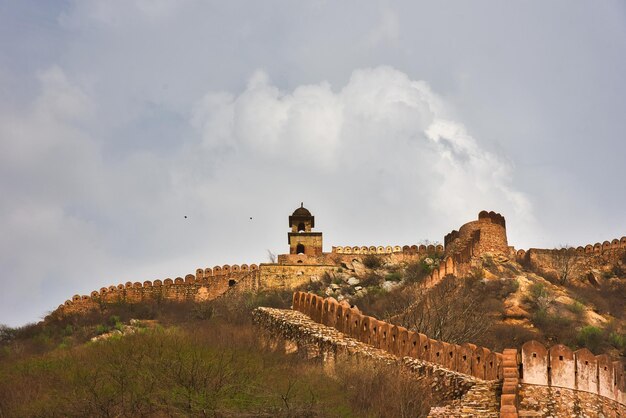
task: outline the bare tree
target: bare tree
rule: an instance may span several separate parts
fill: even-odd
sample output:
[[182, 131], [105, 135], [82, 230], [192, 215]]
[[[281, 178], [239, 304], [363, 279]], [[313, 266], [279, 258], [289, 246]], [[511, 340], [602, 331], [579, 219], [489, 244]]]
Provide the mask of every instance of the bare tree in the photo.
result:
[[462, 343], [476, 340], [488, 330], [490, 322], [485, 312], [481, 307], [479, 298], [467, 284], [452, 277], [446, 277], [440, 284], [430, 290], [419, 288], [417, 298], [417, 303], [414, 303], [400, 315], [396, 317], [396, 322], [409, 329], [427, 335], [431, 338], [452, 343]]
[[270, 263], [276, 263], [276, 260], [277, 258], [276, 254], [271, 251], [272, 250], [267, 249], [267, 253]]
[[566, 284], [575, 273], [577, 269], [577, 265], [579, 258], [577, 251], [572, 246], [565, 245], [555, 249], [554, 248], [552, 260], [552, 266], [557, 272], [559, 284], [563, 285]]

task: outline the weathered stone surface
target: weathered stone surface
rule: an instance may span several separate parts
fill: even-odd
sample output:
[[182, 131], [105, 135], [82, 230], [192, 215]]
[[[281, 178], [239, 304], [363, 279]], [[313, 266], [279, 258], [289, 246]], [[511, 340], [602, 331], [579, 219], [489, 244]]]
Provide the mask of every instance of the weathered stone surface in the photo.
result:
[[92, 292], [90, 296], [83, 296], [75, 295], [72, 299], [67, 301], [51, 314], [50, 317], [61, 317], [73, 314], [81, 314], [98, 309], [108, 304], [117, 303], [139, 303], [152, 300], [191, 301], [201, 302], [214, 299], [230, 291], [246, 291], [259, 289], [260, 273], [256, 265], [247, 266], [243, 269], [237, 265], [225, 265], [221, 267], [217, 266], [212, 269], [210, 274], [199, 268], [196, 276], [189, 274], [182, 278], [160, 280], [120, 284], [116, 286], [103, 287], [98, 291]]
[[564, 388], [534, 385], [522, 384], [519, 392], [520, 398], [519, 417], [574, 417], [597, 418], [611, 418], [626, 417], [626, 406], [596, 394]]

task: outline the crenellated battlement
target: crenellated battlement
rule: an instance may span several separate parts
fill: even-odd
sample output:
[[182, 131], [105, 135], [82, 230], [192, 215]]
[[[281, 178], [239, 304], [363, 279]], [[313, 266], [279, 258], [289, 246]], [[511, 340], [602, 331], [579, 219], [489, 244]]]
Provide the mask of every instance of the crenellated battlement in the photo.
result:
[[343, 302], [339, 302], [332, 298], [323, 298], [314, 294], [303, 292], [295, 292], [293, 298], [293, 309], [307, 315], [314, 321], [333, 328], [357, 340], [383, 350], [400, 357], [411, 357], [437, 364], [447, 369], [483, 380], [498, 380], [502, 378], [502, 354], [493, 352], [486, 348], [467, 343], [459, 345], [432, 339], [423, 334], [410, 331], [403, 327], [391, 324], [363, 314], [358, 309], [354, 308]]
[[532, 248], [528, 250], [520, 249], [516, 251], [516, 257], [518, 261], [523, 261], [529, 251], [558, 252], [569, 251], [574, 252], [578, 255], [596, 255], [608, 252], [623, 250], [626, 250], [626, 236], [614, 239], [611, 241], [605, 241], [602, 243], [588, 244], [584, 246], [556, 249], [538, 249]]
[[[520, 350], [508, 349], [501, 353], [493, 352], [486, 348], [469, 343], [458, 345], [432, 339], [425, 335], [366, 315], [345, 302], [339, 302], [332, 297], [324, 298], [307, 292], [295, 292], [293, 296], [292, 309], [303, 313], [316, 322], [335, 329], [350, 337], [399, 357], [410, 357], [433, 363], [452, 371], [472, 376], [482, 380], [499, 380], [503, 382], [501, 401], [501, 416], [517, 416], [520, 404], [533, 404], [531, 386], [546, 386], [593, 394], [615, 402], [615, 405], [601, 400], [587, 397], [604, 408], [616, 411], [616, 416], [626, 412], [626, 376], [623, 363], [605, 354], [595, 356], [587, 348], [573, 351], [562, 345], [555, 345], [548, 349], [538, 341], [527, 341]], [[585, 395], [572, 394], [574, 398]]]
[[160, 279], [152, 281], [132, 282], [104, 287], [93, 291], [88, 295], [75, 295], [57, 308], [50, 316], [79, 313], [99, 308], [104, 304], [118, 302], [137, 303], [150, 299], [160, 299], [177, 301], [190, 300], [201, 301], [213, 299], [224, 293], [234, 286], [248, 290], [256, 290], [259, 286], [259, 268], [257, 264], [230, 265], [216, 266], [212, 268], [198, 268], [195, 274], [188, 274], [183, 277]]
[[443, 253], [444, 248], [441, 244], [433, 245], [422, 245], [386, 246], [333, 246], [331, 252], [335, 254], [351, 254], [370, 255], [399, 254], [397, 253], [427, 255], [425, 254]]

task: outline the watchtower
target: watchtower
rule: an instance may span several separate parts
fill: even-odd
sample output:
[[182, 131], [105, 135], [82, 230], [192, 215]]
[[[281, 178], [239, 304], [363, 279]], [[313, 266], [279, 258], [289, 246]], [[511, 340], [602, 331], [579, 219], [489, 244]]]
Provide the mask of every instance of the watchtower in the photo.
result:
[[314, 219], [309, 210], [303, 207], [303, 202], [301, 206], [295, 210], [289, 218], [289, 226], [291, 230], [288, 234], [288, 240], [290, 248], [290, 254], [302, 254], [314, 256], [322, 254], [322, 232], [311, 232], [315, 225]]

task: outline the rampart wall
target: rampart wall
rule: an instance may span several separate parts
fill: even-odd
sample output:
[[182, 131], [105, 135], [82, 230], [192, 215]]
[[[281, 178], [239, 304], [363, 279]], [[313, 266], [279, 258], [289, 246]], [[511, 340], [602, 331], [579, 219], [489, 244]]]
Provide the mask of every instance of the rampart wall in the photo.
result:
[[[574, 351], [563, 345], [555, 345], [548, 349], [542, 344], [536, 341], [528, 341], [521, 347], [519, 360], [521, 365], [520, 381], [524, 384], [556, 387], [591, 393], [616, 401], [626, 407], [626, 377], [624, 371], [624, 364], [605, 354], [595, 356], [592, 352], [585, 348]], [[626, 413], [626, 409], [622, 410]]]
[[601, 243], [590, 244], [583, 246], [555, 249], [542, 249], [532, 248], [528, 250], [518, 249], [514, 254], [516, 261], [533, 269], [547, 273], [551, 271], [559, 276], [565, 268], [571, 278], [580, 278], [586, 276], [596, 286], [601, 275], [591, 273], [595, 271], [600, 273], [623, 261], [626, 254], [626, 236], [620, 239], [615, 239]]
[[[332, 376], [338, 364], [350, 364], [366, 370], [376, 366], [397, 367], [402, 372], [409, 373], [417, 379], [425, 382], [428, 392], [428, 397], [432, 397], [435, 404], [445, 403], [474, 395], [474, 406], [477, 413], [468, 415], [494, 418], [498, 416], [497, 393], [497, 381], [489, 382], [464, 374], [452, 371], [433, 363], [408, 356], [400, 357], [361, 341], [337, 330], [314, 321], [306, 315], [298, 311], [264, 308], [258, 308], [253, 313], [254, 322], [264, 331], [261, 336], [261, 344], [265, 347], [291, 354], [297, 353], [310, 359], [320, 361], [327, 373]], [[445, 408], [441, 411], [433, 412], [438, 408], [432, 408], [429, 417], [451, 417]], [[420, 393], [413, 395], [419, 397]]]
[[518, 350], [504, 350], [504, 381], [501, 400], [501, 417], [533, 416], [538, 417], [573, 416], [616, 418], [626, 416], [626, 383], [623, 363], [613, 360], [607, 355], [595, 355], [586, 349], [574, 351], [563, 345], [556, 345], [548, 348], [536, 341], [528, 341]]
[[146, 300], [160, 300], [183, 301], [189, 300], [202, 301], [214, 299], [234, 287], [240, 290], [255, 290], [259, 288], [260, 274], [257, 264], [230, 265], [216, 266], [212, 268], [197, 269], [195, 274], [187, 274], [184, 278], [178, 277], [174, 279], [168, 278], [161, 280], [138, 282], [132, 282], [104, 287], [87, 295], [75, 295], [57, 308], [51, 315], [65, 315], [86, 312], [93, 309], [99, 309], [107, 304], [124, 302], [129, 303], [139, 303]]
[[614, 239], [611, 241], [605, 241], [602, 243], [588, 244], [584, 246], [556, 249], [540, 249], [532, 248], [528, 250], [521, 249], [517, 250], [515, 254], [518, 262], [532, 262], [531, 256], [534, 254], [536, 255], [545, 254], [555, 254], [559, 252], [567, 251], [572, 252], [579, 256], [589, 257], [596, 256], [603, 254], [616, 254], [626, 250], [626, 237], [622, 237], [619, 239]]
[[301, 286], [314, 282], [319, 281], [325, 272], [331, 273], [338, 270], [338, 265], [318, 264], [311, 265], [303, 264], [275, 264], [260, 264], [260, 283], [259, 288], [264, 289], [269, 289], [292, 290]]
[[503, 377], [502, 364], [502, 354], [490, 351], [489, 349], [471, 344], [458, 345], [432, 339], [423, 334], [410, 331], [403, 327], [380, 321], [373, 317], [364, 315], [356, 308], [352, 308], [347, 304], [338, 302], [333, 298], [323, 298], [314, 294], [302, 292], [295, 292], [293, 298], [293, 309], [303, 313], [308, 316], [314, 321], [333, 328], [359, 341], [400, 357], [411, 357], [439, 365], [449, 370], [468, 375], [483, 380], [499, 380]]
[[365, 257], [370, 255], [379, 256], [387, 260], [392, 263], [409, 262], [416, 261], [428, 255], [434, 256], [443, 254], [443, 245], [406, 245], [404, 246], [333, 246], [330, 253], [327, 252], [315, 255], [301, 254], [283, 254], [279, 255], [277, 260], [279, 264], [326, 265], [332, 264], [349, 263], [354, 259], [361, 260]]
[[386, 246], [333, 246], [331, 252], [337, 254], [347, 254], [378, 255], [399, 253], [424, 255], [438, 253], [443, 253], [444, 248], [441, 244], [433, 245], [422, 245]]
[[[497, 380], [502, 382], [500, 416], [508, 418], [517, 417], [523, 411], [542, 411], [550, 416], [546, 411], [556, 412], [566, 410], [570, 400], [590, 416], [620, 417], [626, 415], [626, 380], [623, 363], [611, 359], [608, 355], [594, 355], [587, 349], [573, 351], [561, 344], [548, 348], [535, 341], [526, 342], [520, 350], [508, 349], [502, 354], [469, 343], [458, 345], [431, 339], [426, 336], [363, 314], [346, 303], [304, 292], [295, 292], [293, 298], [293, 309], [303, 313], [316, 322], [332, 328], [365, 344], [378, 348], [398, 357], [410, 357], [433, 363], [452, 371], [469, 375], [482, 380]], [[542, 397], [547, 392], [558, 391], [557, 399]]]

